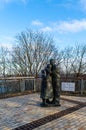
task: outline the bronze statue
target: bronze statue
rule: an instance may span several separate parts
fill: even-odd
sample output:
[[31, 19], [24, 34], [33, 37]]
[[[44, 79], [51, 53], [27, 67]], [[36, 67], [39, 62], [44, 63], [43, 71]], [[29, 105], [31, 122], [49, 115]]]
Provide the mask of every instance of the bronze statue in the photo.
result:
[[42, 78], [41, 93], [41, 97], [43, 102], [42, 102], [41, 106], [60, 106], [60, 77], [59, 72], [55, 63], [55, 60], [54, 59], [50, 59], [50, 64], [48, 64], [46, 68], [43, 70], [42, 71]]

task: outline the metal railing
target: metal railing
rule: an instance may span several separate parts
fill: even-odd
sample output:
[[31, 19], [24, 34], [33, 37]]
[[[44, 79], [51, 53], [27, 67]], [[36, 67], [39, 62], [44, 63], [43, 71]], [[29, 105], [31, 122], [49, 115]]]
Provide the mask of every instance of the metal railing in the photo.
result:
[[35, 89], [35, 78], [33, 77], [13, 77], [9, 78], [1, 78], [0, 81], [0, 97], [2, 97], [3, 95], [3, 97], [9, 94], [12, 95], [10, 94], [14, 94], [21, 93], [31, 91], [35, 91], [36, 87]]
[[[41, 78], [27, 77], [13, 77], [9, 78], [0, 78], [0, 97], [6, 97], [6, 95], [10, 94], [10, 97], [12, 93], [13, 94], [22, 93], [20, 94], [27, 92], [32, 92], [30, 91], [35, 92], [40, 92], [41, 88]], [[75, 84], [75, 91], [72, 93], [78, 93], [82, 95], [85, 93], [86, 95], [86, 79], [80, 78], [69, 78], [65, 79], [67, 78], [63, 78], [61, 79], [61, 83], [64, 82], [74, 82]], [[70, 93], [72, 92], [67, 92]], [[65, 91], [64, 93], [66, 93]], [[62, 90], [61, 91], [62, 93]]]

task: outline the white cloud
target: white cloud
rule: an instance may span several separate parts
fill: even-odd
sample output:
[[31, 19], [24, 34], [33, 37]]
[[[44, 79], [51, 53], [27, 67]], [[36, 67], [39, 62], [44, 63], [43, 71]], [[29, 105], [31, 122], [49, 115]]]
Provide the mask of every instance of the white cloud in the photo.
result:
[[14, 41], [14, 37], [6, 36], [2, 36], [1, 34], [0, 41], [4, 41], [13, 42]]
[[42, 26], [44, 24], [38, 20], [34, 20], [34, 22], [33, 20], [31, 24], [37, 26]]
[[79, 19], [72, 19], [74, 20], [61, 21], [53, 22], [47, 25], [43, 26], [45, 24], [37, 20], [33, 21], [32, 20], [32, 25], [41, 26], [43, 27], [40, 27], [40, 30], [44, 32], [51, 32], [66, 33], [75, 33], [86, 30], [86, 19], [82, 19], [78, 20]]
[[0, 47], [7, 48], [8, 50], [12, 50], [13, 45], [9, 43], [0, 43]]
[[45, 32], [49, 32], [53, 31], [51, 27], [47, 26], [48, 27], [41, 28], [41, 31]]
[[15, 40], [13, 37], [7, 36], [1, 36], [0, 41], [0, 47], [7, 48], [10, 50], [12, 50], [13, 45]]
[[86, 19], [80, 19], [82, 20], [73, 19], [75, 20], [61, 21], [53, 22], [53, 23], [40, 29], [41, 31], [48, 32], [52, 32], [65, 33], [75, 33], [86, 30]]
[[80, 19], [82, 20], [77, 20], [65, 21], [61, 21], [54, 24], [53, 25], [53, 29], [56, 31], [64, 33], [67, 32], [79, 32], [85, 30], [86, 30], [86, 19]]

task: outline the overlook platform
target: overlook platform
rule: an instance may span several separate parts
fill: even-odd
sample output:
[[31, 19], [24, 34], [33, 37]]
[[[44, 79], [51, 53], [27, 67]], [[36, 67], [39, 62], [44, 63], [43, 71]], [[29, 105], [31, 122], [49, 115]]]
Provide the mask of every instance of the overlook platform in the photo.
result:
[[59, 107], [40, 107], [41, 100], [39, 94], [35, 93], [36, 94], [31, 94], [20, 96], [4, 99], [0, 99], [0, 130], [33, 130], [31, 129], [38, 130], [86, 130], [86, 97], [65, 96], [61, 96], [61, 106]]

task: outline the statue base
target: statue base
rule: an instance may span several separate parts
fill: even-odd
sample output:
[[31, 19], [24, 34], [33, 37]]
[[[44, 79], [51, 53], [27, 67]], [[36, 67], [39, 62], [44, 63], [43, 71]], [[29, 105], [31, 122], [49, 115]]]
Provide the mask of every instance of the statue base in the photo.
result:
[[45, 103], [41, 103], [40, 106], [43, 107], [55, 107], [59, 106], [58, 107], [62, 105], [60, 104], [56, 104], [58, 103], [52, 104], [54, 103], [50, 104], [46, 103], [45, 105]]

